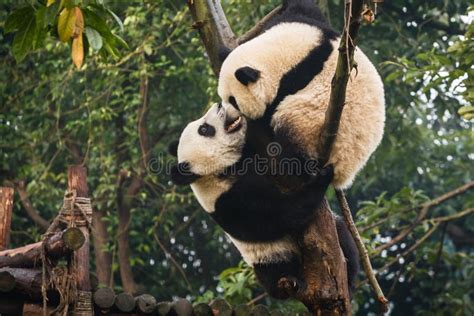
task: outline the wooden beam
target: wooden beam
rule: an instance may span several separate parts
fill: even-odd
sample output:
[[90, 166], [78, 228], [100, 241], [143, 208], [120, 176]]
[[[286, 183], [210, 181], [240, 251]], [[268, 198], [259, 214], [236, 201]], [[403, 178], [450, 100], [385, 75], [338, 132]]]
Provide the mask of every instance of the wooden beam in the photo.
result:
[[13, 201], [13, 196], [14, 192], [13, 188], [7, 187], [0, 187], [0, 250], [6, 249], [9, 243], [10, 239], [10, 232], [12, 215]]
[[[57, 233], [47, 238], [44, 242], [46, 254], [50, 259], [57, 259], [68, 255], [72, 250], [76, 250], [83, 246], [85, 238], [82, 232], [79, 228], [72, 227]], [[6, 267], [29, 268], [37, 267], [41, 265], [41, 254], [43, 241], [21, 247], [8, 250], [0, 251], [0, 268]]]

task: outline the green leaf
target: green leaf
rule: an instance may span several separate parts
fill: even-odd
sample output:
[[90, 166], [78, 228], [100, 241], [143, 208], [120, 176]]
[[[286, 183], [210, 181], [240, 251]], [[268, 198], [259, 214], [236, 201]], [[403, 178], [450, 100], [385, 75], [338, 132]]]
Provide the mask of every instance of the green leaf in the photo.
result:
[[60, 3], [56, 1], [54, 4], [48, 7], [47, 6], [45, 17], [45, 23], [47, 23], [47, 25], [54, 25], [55, 23], [55, 21], [60, 9]]
[[124, 27], [123, 23], [119, 17], [112, 11], [110, 9], [106, 9], [109, 14], [113, 17], [119, 26], [120, 27], [120, 31], [122, 32], [124, 31]]
[[112, 34], [115, 41], [115, 44], [119, 44], [124, 47], [124, 48], [129, 49], [129, 47], [126, 41], [119, 36], [115, 34]]
[[92, 27], [86, 26], [85, 29], [85, 33], [87, 37], [88, 41], [92, 48], [92, 49], [97, 51], [101, 49], [103, 45], [103, 42], [102, 37], [99, 32], [98, 32], [94, 29]]
[[36, 12], [36, 27], [39, 29], [46, 27], [47, 25], [46, 17], [47, 7], [41, 6]]
[[83, 13], [85, 17], [86, 25], [90, 26], [99, 32], [104, 38], [105, 38], [109, 33], [111, 37], [111, 32], [109, 28], [103, 18], [102, 18], [97, 14], [91, 10], [84, 7], [83, 12]]
[[17, 33], [14, 38], [12, 46], [12, 51], [15, 58], [18, 63], [22, 61], [31, 49], [35, 36], [36, 21], [33, 15], [27, 22]]
[[14, 11], [13, 13], [9, 15], [5, 23], [4, 27], [4, 31], [5, 33], [9, 33], [18, 30], [28, 22], [34, 14], [33, 7], [29, 6]]

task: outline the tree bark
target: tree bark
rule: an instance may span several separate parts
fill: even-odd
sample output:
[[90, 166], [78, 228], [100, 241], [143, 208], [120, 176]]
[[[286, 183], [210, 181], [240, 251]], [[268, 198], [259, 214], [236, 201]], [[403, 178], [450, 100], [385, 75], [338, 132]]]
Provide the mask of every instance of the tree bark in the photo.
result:
[[28, 216], [40, 227], [45, 231], [47, 230], [50, 224], [48, 220], [44, 219], [34, 207], [31, 203], [26, 189], [26, 185], [24, 181], [15, 181], [14, 183], [24, 209], [26, 210]]
[[[50, 259], [57, 259], [66, 256], [73, 250], [77, 250], [83, 246], [85, 238], [82, 232], [79, 228], [69, 228], [61, 232], [57, 233], [52, 236], [47, 238], [44, 243], [46, 254]], [[22, 247], [3, 251], [0, 252], [0, 268], [6, 267], [27, 268], [32, 268], [41, 265], [41, 254], [43, 241]]]
[[95, 210], [92, 216], [93, 224], [93, 228], [92, 232], [93, 240], [94, 251], [96, 270], [97, 279], [99, 284], [105, 286], [112, 286], [112, 262], [111, 254], [105, 250], [107, 243], [109, 240], [109, 236], [106, 225], [103, 219], [105, 216], [104, 212]]
[[220, 1], [212, 0], [188, 0], [188, 4], [194, 21], [193, 28], [197, 29], [199, 32], [211, 64], [214, 73], [218, 76], [222, 63], [219, 53], [222, 47], [233, 48], [237, 47], [237, 41], [222, 9]]
[[[89, 269], [90, 243], [89, 228], [85, 225], [79, 227], [84, 236], [84, 245], [76, 251], [73, 260], [75, 260], [77, 289], [78, 291], [78, 297], [74, 309], [74, 315], [87, 315], [87, 311], [83, 310], [82, 306], [84, 304], [88, 306], [92, 306], [91, 296], [89, 297], [91, 289]], [[68, 192], [76, 191], [76, 197], [88, 197], [87, 174], [87, 170], [84, 166], [78, 165], [68, 166]], [[91, 221], [90, 218], [84, 218], [83, 220]]]
[[0, 187], [0, 250], [6, 249], [9, 243], [10, 239], [10, 234], [12, 214], [13, 202], [13, 196], [14, 192], [13, 188], [5, 187]]
[[[37, 300], [41, 299], [42, 272], [39, 270], [15, 268], [0, 268], [0, 293], [11, 293], [23, 297], [29, 297]], [[48, 291], [48, 299], [53, 299], [57, 301], [57, 291]]]

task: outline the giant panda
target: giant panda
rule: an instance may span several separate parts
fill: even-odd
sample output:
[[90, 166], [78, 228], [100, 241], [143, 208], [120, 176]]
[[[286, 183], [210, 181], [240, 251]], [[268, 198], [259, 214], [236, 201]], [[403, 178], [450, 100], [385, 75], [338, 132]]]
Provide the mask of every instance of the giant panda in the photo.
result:
[[[225, 108], [232, 107], [239, 109], [249, 120], [249, 128], [253, 128], [256, 132], [249, 133], [250, 137], [248, 141], [254, 143], [257, 148], [264, 149], [269, 142], [279, 142], [284, 148], [282, 155], [301, 157], [305, 159], [318, 159], [317, 148], [329, 100], [332, 78], [335, 72], [340, 39], [327, 23], [313, 0], [284, 0], [281, 10], [264, 24], [263, 32], [231, 51], [222, 50], [223, 62], [218, 81], [218, 93]], [[372, 63], [358, 48], [354, 56], [358, 70], [352, 74], [347, 87], [347, 94], [338, 132], [329, 160], [334, 167], [333, 185], [337, 188], [345, 188], [350, 186], [356, 174], [364, 165], [382, 139], [385, 118], [384, 91], [381, 79]]]
[[[203, 117], [188, 124], [182, 133], [178, 143], [169, 150], [178, 157], [178, 164], [171, 169], [171, 180], [178, 185], [190, 185], [199, 203], [223, 229], [240, 252], [247, 263], [253, 267], [258, 280], [271, 296], [282, 299], [287, 298], [289, 294], [278, 287], [278, 282], [283, 278], [295, 291], [304, 289], [301, 256], [297, 240], [311, 220], [324, 197], [325, 192], [333, 177], [333, 169], [331, 165], [326, 167], [308, 184], [307, 189], [287, 194], [281, 193], [271, 180], [257, 171], [254, 159], [247, 159], [252, 156], [246, 143], [247, 135], [247, 120], [234, 108], [224, 108], [219, 103], [211, 107]], [[358, 270], [358, 252], [353, 240], [343, 221], [338, 220], [337, 225], [340, 243], [348, 262], [348, 278], [351, 286]]]

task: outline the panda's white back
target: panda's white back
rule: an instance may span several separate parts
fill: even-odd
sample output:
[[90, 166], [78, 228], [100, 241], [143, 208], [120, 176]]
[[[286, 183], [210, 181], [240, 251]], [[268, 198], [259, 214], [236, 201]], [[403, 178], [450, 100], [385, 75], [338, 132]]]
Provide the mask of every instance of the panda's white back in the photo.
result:
[[[277, 25], [238, 47], [224, 61], [219, 80], [218, 92], [224, 102], [231, 96], [236, 96], [240, 110], [251, 119], [258, 119], [264, 115], [267, 105], [273, 101], [278, 91], [282, 76], [301, 62], [310, 52], [324, 40], [324, 33], [316, 27], [308, 24], [293, 22]], [[385, 106], [383, 84], [375, 68], [361, 50], [357, 49], [355, 59], [358, 65], [358, 71], [353, 71], [347, 90], [346, 100], [337, 137], [329, 160], [335, 166], [335, 175], [333, 183], [336, 187], [343, 188], [349, 186], [357, 173], [365, 164], [382, 139], [385, 117]], [[331, 81], [335, 71], [338, 54], [339, 39], [331, 41], [332, 51], [321, 72], [314, 77], [306, 87], [293, 94], [286, 96], [277, 106], [271, 122], [275, 132], [284, 131], [298, 147], [311, 157], [317, 157], [316, 149], [329, 100]], [[235, 70], [244, 66], [249, 66], [261, 71], [261, 77], [254, 83], [243, 85], [235, 78]]]

